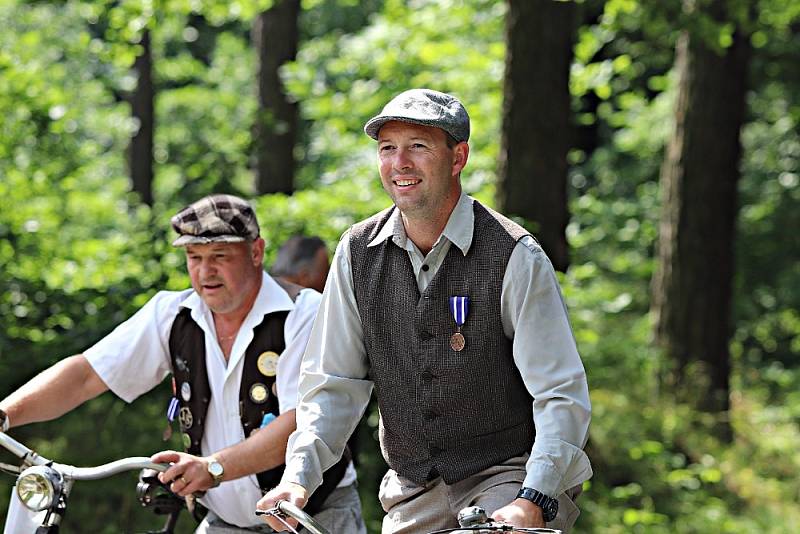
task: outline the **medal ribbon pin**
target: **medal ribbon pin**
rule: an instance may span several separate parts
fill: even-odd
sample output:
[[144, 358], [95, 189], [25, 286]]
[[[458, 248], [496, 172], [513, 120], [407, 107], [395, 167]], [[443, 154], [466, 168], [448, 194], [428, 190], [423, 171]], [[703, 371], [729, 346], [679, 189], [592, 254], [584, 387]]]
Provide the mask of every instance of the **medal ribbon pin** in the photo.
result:
[[450, 309], [456, 324], [456, 332], [450, 337], [450, 345], [453, 350], [458, 352], [464, 349], [466, 342], [465, 338], [461, 332], [461, 328], [465, 321], [469, 311], [469, 296], [451, 296], [449, 299]]
[[166, 414], [167, 420], [167, 424], [162, 436], [164, 441], [168, 441], [172, 434], [172, 426], [171, 424], [174, 420], [178, 412], [179, 406], [179, 402], [176, 396], [175, 378], [172, 379], [173, 392], [173, 396], [169, 402]]

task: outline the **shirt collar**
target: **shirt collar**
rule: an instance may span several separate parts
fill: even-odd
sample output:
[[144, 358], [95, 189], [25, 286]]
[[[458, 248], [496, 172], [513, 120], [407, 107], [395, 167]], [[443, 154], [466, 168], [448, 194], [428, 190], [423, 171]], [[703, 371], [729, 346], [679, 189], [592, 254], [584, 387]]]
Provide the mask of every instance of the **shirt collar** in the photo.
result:
[[375, 246], [385, 241], [390, 238], [401, 248], [405, 248], [407, 237], [400, 212], [396, 207], [392, 207], [392, 212], [389, 218], [373, 240], [366, 246], [370, 247]]
[[[441, 235], [449, 240], [461, 250], [465, 256], [470, 248], [474, 232], [474, 220], [473, 199], [462, 192], [460, 197]], [[373, 240], [369, 242], [368, 247], [375, 246], [391, 238], [400, 248], [405, 249], [408, 241], [399, 209], [394, 208], [389, 218]]]
[[442, 234], [461, 250], [465, 257], [471, 247], [474, 231], [474, 220], [473, 199], [462, 192], [458, 202], [455, 207]]

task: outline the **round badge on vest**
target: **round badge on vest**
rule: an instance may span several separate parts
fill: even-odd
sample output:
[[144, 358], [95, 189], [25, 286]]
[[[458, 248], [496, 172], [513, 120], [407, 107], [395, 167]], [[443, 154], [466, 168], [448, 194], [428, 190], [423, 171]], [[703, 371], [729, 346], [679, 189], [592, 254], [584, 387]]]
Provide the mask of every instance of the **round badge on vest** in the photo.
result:
[[189, 402], [190, 401], [192, 392], [191, 391], [191, 387], [189, 383], [184, 381], [181, 385], [181, 397], [185, 402]]
[[257, 383], [252, 385], [249, 392], [249, 396], [252, 401], [257, 404], [263, 404], [268, 399], [269, 393], [267, 387], [261, 383]]
[[179, 416], [178, 416], [181, 428], [183, 431], [190, 429], [193, 425], [193, 415], [191, 411], [188, 407], [182, 407], [179, 412]]
[[278, 397], [277, 382], [277, 381], [272, 384], [271, 390], [273, 394], [276, 398]]
[[262, 375], [269, 377], [273, 377], [276, 375], [279, 356], [275, 351], [265, 351], [258, 356], [257, 363], [257, 368]]
[[187, 363], [185, 359], [183, 359], [179, 354], [175, 359], [175, 363], [178, 370], [182, 372], [188, 372], [189, 368]]
[[189, 449], [191, 445], [191, 438], [189, 434], [185, 433], [182, 434], [182, 438], [183, 444], [185, 449]]

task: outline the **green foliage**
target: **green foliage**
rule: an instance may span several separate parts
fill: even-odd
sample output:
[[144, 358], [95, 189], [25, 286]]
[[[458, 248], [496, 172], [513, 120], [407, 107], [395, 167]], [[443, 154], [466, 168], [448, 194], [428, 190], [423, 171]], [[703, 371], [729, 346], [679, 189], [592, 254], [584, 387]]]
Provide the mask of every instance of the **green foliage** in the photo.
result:
[[[724, 532], [792, 532], [798, 522], [798, 422], [800, 418], [800, 239], [797, 235], [800, 194], [800, 101], [798, 4], [787, 0], [731, 1], [731, 21], [689, 16], [678, 3], [630, 0], [582, 1], [585, 19], [579, 30], [570, 84], [580, 139], [570, 156], [572, 268], [560, 279], [590, 381], [594, 414], [588, 450], [596, 472], [578, 503], [584, 511], [575, 531], [599, 533]], [[157, 290], [187, 288], [183, 255], [170, 247], [169, 216], [181, 206], [211, 191], [252, 195], [250, 128], [255, 111], [255, 59], [247, 35], [254, 16], [271, 1], [154, 2], [105, 1], [0, 2], [0, 237], [0, 397], [60, 358], [84, 350], [136, 310]], [[285, 82], [299, 102], [305, 129], [298, 147], [300, 192], [254, 199], [267, 243], [268, 265], [283, 239], [296, 232], [319, 234], [333, 248], [347, 226], [388, 205], [375, 170], [374, 144], [360, 128], [393, 95], [411, 86], [429, 86], [458, 94], [471, 112], [473, 133], [464, 189], [491, 205], [499, 140], [504, 53], [503, 32], [504, 3], [496, 0], [399, 1], [304, 0], [301, 25], [304, 38], [296, 63], [284, 66]], [[663, 360], [650, 344], [649, 291], [660, 201], [657, 182], [665, 143], [673, 124], [673, 47], [679, 32], [689, 27], [724, 48], [739, 19], [747, 19], [754, 50], [742, 171], [733, 340], [732, 413], [736, 442], [727, 446], [708, 437], [712, 422], [673, 401], [655, 380]], [[161, 442], [167, 384], [129, 406], [107, 394], [56, 422], [15, 429], [14, 435], [57, 460], [88, 465], [180, 445]], [[136, 85], [130, 70], [143, 29], [151, 30], [156, 78], [155, 204], [147, 209], [129, 193], [125, 148], [136, 126], [122, 97]], [[76, 485], [65, 530], [115, 532], [151, 528], [158, 523], [135, 503], [132, 477]], [[375, 498], [384, 466], [375, 448], [377, 415], [373, 410], [360, 430], [359, 478], [370, 531], [378, 532], [382, 513]], [[7, 495], [11, 480], [2, 478], [0, 495]], [[741, 12], [750, 3], [752, 18]]]
[[216, 40], [216, 45], [208, 66], [203, 65], [185, 52], [170, 58], [158, 72], [167, 87], [159, 93], [156, 112], [158, 117], [173, 118], [158, 123], [154, 150], [158, 171], [155, 186], [156, 198], [169, 200], [176, 207], [213, 192], [227, 192], [246, 195], [252, 191], [252, 179], [248, 167], [251, 138], [250, 125], [256, 110], [255, 87], [252, 75], [255, 59], [246, 42], [229, 34], [222, 34]]
[[[299, 176], [300, 184], [331, 183], [338, 180], [375, 175], [371, 141], [360, 132], [365, 122], [379, 111], [392, 96], [412, 86], [432, 87], [458, 95], [469, 106], [474, 134], [471, 139], [470, 171], [465, 188], [474, 193], [494, 182], [495, 158], [499, 145], [499, 125], [504, 46], [501, 36], [504, 7], [500, 2], [486, 0], [477, 2], [435, 2], [418, 0], [410, 3], [387, 1], [381, 14], [374, 16], [367, 27], [357, 33], [346, 35], [324, 35], [302, 45], [296, 62], [286, 68], [286, 87], [304, 104], [301, 108], [303, 118], [312, 123], [308, 147], [300, 151], [303, 163]], [[460, 30], [469, 26], [470, 32]]]

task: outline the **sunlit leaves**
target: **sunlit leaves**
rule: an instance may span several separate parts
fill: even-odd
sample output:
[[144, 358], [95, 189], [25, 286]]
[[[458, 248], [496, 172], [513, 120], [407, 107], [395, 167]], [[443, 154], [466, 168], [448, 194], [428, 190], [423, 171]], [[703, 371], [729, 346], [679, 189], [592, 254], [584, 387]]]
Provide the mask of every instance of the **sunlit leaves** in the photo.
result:
[[[305, 104], [300, 108], [304, 118], [312, 122], [312, 144], [304, 154], [311, 165], [300, 172], [304, 175], [309, 171], [328, 180], [348, 178], [355, 174], [374, 173], [370, 140], [361, 133], [362, 126], [393, 95], [412, 86], [424, 86], [452, 92], [468, 102], [473, 124], [471, 171], [484, 178], [494, 173], [499, 124], [500, 91], [503, 65], [502, 18], [504, 7], [502, 2], [429, 2], [419, 1], [410, 6], [402, 2], [387, 2], [384, 13], [373, 18], [369, 26], [357, 34], [345, 36], [324, 36], [302, 45], [296, 63], [286, 70], [287, 87]], [[472, 28], [468, 34], [461, 30], [466, 25]], [[476, 32], [487, 40], [475, 39]], [[482, 182], [474, 184], [474, 189], [483, 186]]]

